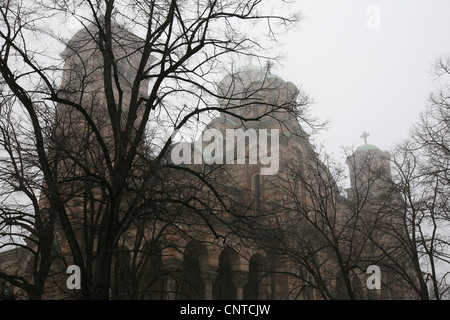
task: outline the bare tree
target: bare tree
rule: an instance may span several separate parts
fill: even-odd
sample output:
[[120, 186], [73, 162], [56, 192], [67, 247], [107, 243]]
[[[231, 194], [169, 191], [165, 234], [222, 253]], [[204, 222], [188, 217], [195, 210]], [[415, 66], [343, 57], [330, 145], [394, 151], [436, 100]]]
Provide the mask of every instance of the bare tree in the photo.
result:
[[394, 164], [399, 190], [401, 190], [406, 207], [404, 214], [404, 230], [408, 236], [405, 240], [405, 248], [410, 255], [413, 262], [415, 277], [418, 281], [415, 286], [417, 292], [422, 299], [442, 299], [448, 295], [448, 268], [450, 263], [448, 230], [449, 226], [448, 206], [449, 184], [448, 174], [449, 170], [449, 89], [446, 81], [449, 75], [449, 57], [442, 57], [435, 63], [435, 74], [439, 80], [444, 80], [444, 86], [430, 95], [429, 102], [426, 111], [422, 113], [419, 121], [414, 127], [408, 140], [399, 145], [395, 153]]
[[[145, 261], [145, 252], [158, 255], [149, 238], [143, 243], [140, 227], [152, 228], [152, 222], [159, 221], [153, 237], [157, 238], [165, 224], [175, 228], [182, 218], [180, 207], [194, 213], [205, 223], [211, 218], [195, 193], [201, 191], [192, 183], [181, 193], [169, 188], [184, 188], [166, 177], [167, 170], [180, 168], [167, 162], [173, 140], [172, 133], [178, 130], [197, 126], [204, 117], [218, 111], [232, 115], [243, 106], [233, 103], [219, 105], [216, 101], [233, 101], [233, 97], [216, 90], [218, 75], [223, 73], [227, 57], [236, 59], [245, 54], [262, 59], [263, 47], [235, 27], [240, 24], [264, 22], [268, 25], [267, 34], [274, 39], [279, 26], [284, 30], [298, 21], [298, 16], [284, 17], [266, 13], [260, 1], [195, 1], [183, 2], [173, 1], [86, 1], [81, 4], [70, 1], [43, 1], [27, 4], [17, 1], [5, 1], [1, 3], [0, 50], [0, 70], [4, 85], [2, 99], [2, 144], [6, 152], [2, 166], [2, 183], [8, 186], [2, 197], [11, 199], [18, 195], [25, 195], [31, 203], [26, 209], [19, 204], [3, 202], [1, 221], [2, 232], [32, 241], [34, 246], [13, 239], [8, 245], [20, 246], [33, 251], [32, 276], [14, 276], [2, 271], [0, 277], [25, 291], [30, 299], [42, 298], [46, 279], [54, 272], [65, 273], [58, 266], [72, 264], [80, 266], [82, 283], [79, 298], [108, 299], [114, 270], [110, 267], [114, 259], [125, 260], [122, 254], [131, 248], [134, 255], [132, 268], [139, 268], [138, 260]], [[69, 42], [45, 27], [62, 16], [75, 18], [83, 28]], [[60, 40], [66, 46], [58, 65], [45, 59], [52, 54], [30, 41], [34, 38]], [[210, 175], [183, 168], [183, 172], [208, 188], [225, 211], [229, 208], [210, 182]], [[141, 239], [124, 251], [121, 246], [124, 237]], [[248, 105], [261, 102], [257, 99], [249, 101]], [[161, 216], [172, 211], [172, 217]], [[248, 116], [236, 116], [245, 121]]]
[[[14, 96], [2, 95], [1, 118], [1, 134], [0, 141], [2, 146], [1, 169], [2, 202], [0, 220], [0, 233], [2, 237], [2, 248], [16, 249], [16, 262], [0, 272], [0, 277], [14, 287], [21, 289], [23, 294], [32, 299], [37, 299], [43, 294], [44, 285], [54, 258], [53, 246], [54, 236], [52, 232], [55, 225], [56, 216], [54, 210], [46, 211], [40, 204], [41, 178], [39, 172], [39, 162], [33, 149], [36, 141], [30, 133], [27, 123], [26, 116], [13, 112], [16, 101]], [[26, 274], [17, 274], [15, 269], [19, 266], [24, 267]], [[31, 259], [26, 259], [25, 254], [30, 254]], [[43, 121], [50, 120], [43, 116]]]

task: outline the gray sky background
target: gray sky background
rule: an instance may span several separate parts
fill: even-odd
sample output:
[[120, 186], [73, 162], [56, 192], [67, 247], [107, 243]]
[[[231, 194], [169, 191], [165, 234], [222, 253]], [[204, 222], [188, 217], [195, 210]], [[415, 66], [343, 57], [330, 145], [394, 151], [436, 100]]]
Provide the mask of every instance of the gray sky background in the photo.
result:
[[[316, 101], [311, 110], [312, 114], [330, 120], [330, 128], [315, 138], [316, 143], [323, 142], [326, 151], [339, 158], [341, 146], [356, 147], [364, 143], [360, 136], [363, 131], [369, 132], [368, 143], [374, 144], [384, 150], [388, 150], [395, 144], [405, 138], [409, 129], [418, 118], [420, 111], [424, 110], [429, 93], [439, 87], [439, 82], [435, 81], [431, 72], [433, 63], [438, 56], [450, 53], [450, 1], [446, 0], [371, 0], [298, 0], [294, 7], [302, 12], [303, 19], [300, 30], [290, 33], [283, 41], [282, 51], [286, 53], [287, 58], [283, 65], [274, 65], [273, 72], [303, 88]], [[366, 12], [372, 4], [380, 9], [380, 30], [370, 30], [367, 26], [367, 20], [372, 16]]]
[[[389, 150], [407, 136], [408, 131], [418, 119], [420, 111], [424, 111], [429, 93], [441, 85], [433, 79], [432, 68], [435, 59], [442, 55], [450, 54], [450, 0], [297, 0], [285, 13], [300, 11], [303, 19], [298, 30], [294, 30], [286, 36], [280, 38], [282, 46], [277, 46], [274, 54], [281, 52], [286, 55], [286, 59], [273, 67], [272, 72], [302, 88], [315, 102], [311, 109], [312, 116], [330, 120], [329, 129], [314, 137], [314, 143], [325, 145], [325, 151], [342, 160], [342, 146], [355, 148], [364, 143], [360, 137], [363, 131], [369, 132], [368, 143], [374, 144], [384, 150]], [[380, 11], [380, 30], [370, 30], [367, 26], [367, 20], [372, 16], [367, 11], [370, 6], [377, 6]], [[66, 22], [69, 34], [76, 32], [81, 26], [70, 19]], [[265, 4], [279, 12], [281, 0], [268, 0]]]

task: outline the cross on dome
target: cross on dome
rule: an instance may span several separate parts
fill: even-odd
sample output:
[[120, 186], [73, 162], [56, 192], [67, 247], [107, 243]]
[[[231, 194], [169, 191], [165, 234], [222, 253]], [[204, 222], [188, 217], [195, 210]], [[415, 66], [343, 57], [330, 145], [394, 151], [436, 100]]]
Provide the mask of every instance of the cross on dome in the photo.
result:
[[364, 139], [364, 143], [367, 144], [367, 139], [369, 135], [369, 132], [368, 134], [365, 130], [360, 137], [363, 139]]

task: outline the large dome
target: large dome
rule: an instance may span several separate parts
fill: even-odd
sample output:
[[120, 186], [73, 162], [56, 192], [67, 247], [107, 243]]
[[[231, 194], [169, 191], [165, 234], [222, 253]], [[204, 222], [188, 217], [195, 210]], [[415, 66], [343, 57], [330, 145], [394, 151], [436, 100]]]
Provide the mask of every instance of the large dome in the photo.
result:
[[270, 72], [270, 65], [269, 63], [264, 67], [251, 64], [240, 68], [228, 75], [224, 77], [222, 81], [218, 84], [218, 94], [222, 96], [221, 104], [226, 107], [239, 105], [244, 101], [248, 108], [243, 108], [235, 113], [248, 113], [253, 108], [262, 108], [258, 113], [265, 113], [272, 109], [290, 109], [295, 108], [297, 99], [299, 92], [298, 88], [292, 83], [284, 80], [280, 77]]
[[273, 85], [278, 82], [281, 83], [286, 83], [281, 78], [271, 73], [269, 67], [263, 67], [255, 65], [248, 65], [238, 69], [230, 74], [224, 77], [222, 81], [218, 84], [219, 93], [226, 95], [231, 92], [237, 91], [240, 92], [245, 91], [249, 89], [254, 85], [258, 85], [258, 87], [268, 87]]

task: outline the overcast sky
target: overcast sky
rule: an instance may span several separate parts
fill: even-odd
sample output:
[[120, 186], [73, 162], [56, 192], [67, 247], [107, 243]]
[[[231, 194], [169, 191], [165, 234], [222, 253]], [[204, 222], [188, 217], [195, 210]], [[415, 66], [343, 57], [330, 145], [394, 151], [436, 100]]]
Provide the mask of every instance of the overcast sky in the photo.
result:
[[[450, 54], [450, 0], [297, 0], [289, 12], [300, 11], [303, 18], [299, 30], [292, 31], [285, 37], [281, 39], [283, 45], [276, 48], [286, 55], [286, 59], [273, 67], [272, 72], [304, 89], [316, 101], [311, 109], [312, 115], [329, 120], [329, 129], [315, 138], [315, 143], [323, 143], [327, 152], [340, 158], [340, 146], [357, 147], [364, 143], [360, 137], [363, 131], [369, 132], [368, 142], [386, 151], [406, 137], [408, 131], [418, 118], [420, 111], [424, 110], [429, 93], [440, 85], [433, 79], [432, 70], [433, 62], [441, 55]], [[369, 7], [379, 9], [380, 29], [368, 29], [367, 21], [375, 16], [373, 9], [368, 12]], [[80, 29], [79, 23], [72, 23], [67, 21], [70, 34]], [[277, 7], [281, 0], [270, 0], [266, 4]]]
[[[311, 110], [313, 114], [330, 120], [330, 128], [316, 138], [317, 142], [323, 142], [327, 151], [338, 156], [340, 146], [356, 147], [364, 143], [360, 136], [363, 131], [369, 132], [368, 142], [386, 151], [405, 137], [409, 129], [418, 118], [419, 112], [424, 109], [429, 92], [439, 86], [432, 76], [432, 64], [439, 55], [450, 54], [450, 0], [382, 0], [298, 0], [295, 6], [302, 12], [303, 20], [300, 31], [291, 32], [281, 48], [287, 54], [287, 60], [281, 65], [274, 66], [273, 72], [303, 88], [316, 101]], [[366, 22], [374, 17], [374, 10], [367, 11], [370, 6], [376, 6], [380, 14], [380, 29], [369, 29]]]

